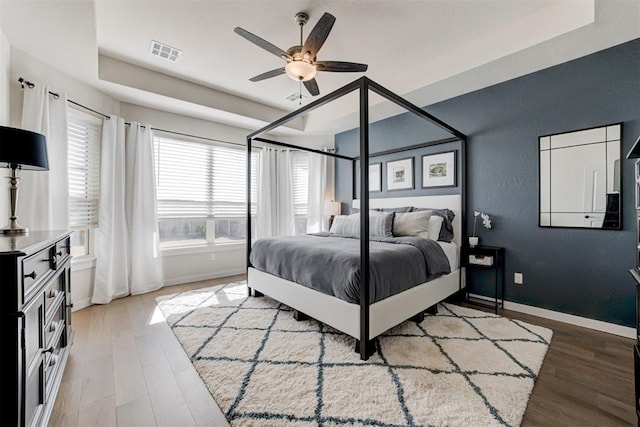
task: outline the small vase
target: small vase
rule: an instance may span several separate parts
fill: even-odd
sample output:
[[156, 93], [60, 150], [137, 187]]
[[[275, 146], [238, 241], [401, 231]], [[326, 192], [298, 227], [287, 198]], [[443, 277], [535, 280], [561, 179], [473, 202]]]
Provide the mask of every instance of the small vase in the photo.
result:
[[470, 247], [474, 247], [478, 245], [479, 238], [477, 237], [469, 237], [469, 245]]

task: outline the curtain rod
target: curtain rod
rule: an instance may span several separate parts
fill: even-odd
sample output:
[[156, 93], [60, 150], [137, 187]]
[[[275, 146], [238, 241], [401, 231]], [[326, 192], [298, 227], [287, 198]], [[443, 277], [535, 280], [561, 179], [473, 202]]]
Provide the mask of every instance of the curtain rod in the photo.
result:
[[[153, 130], [189, 137], [215, 142], [217, 142], [245, 147], [247, 145], [240, 143], [216, 139], [205, 137], [184, 133], [163, 129], [152, 127], [150, 128]], [[112, 118], [108, 115], [88, 107], [70, 99], [67, 99], [67, 103], [68, 102], [82, 108], [92, 112], [109, 120]], [[23, 89], [26, 86], [31, 89], [35, 87], [34, 83], [24, 79], [25, 78], [20, 77], [18, 81]], [[59, 98], [59, 94], [54, 92], [49, 91], [50, 95], [57, 99]], [[131, 123], [125, 121], [125, 125], [130, 125]], [[141, 127], [145, 127], [143, 124]]]
[[253, 137], [252, 140], [269, 144], [291, 148], [297, 150], [315, 153], [341, 159], [348, 160], [354, 160], [354, 158], [334, 153], [330, 151], [325, 151], [304, 147], [272, 140], [267, 139], [258, 137]]

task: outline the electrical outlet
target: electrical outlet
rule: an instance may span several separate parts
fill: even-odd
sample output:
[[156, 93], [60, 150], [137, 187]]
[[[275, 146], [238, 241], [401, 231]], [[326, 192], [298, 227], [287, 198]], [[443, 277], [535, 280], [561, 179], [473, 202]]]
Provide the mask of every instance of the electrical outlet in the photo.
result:
[[214, 253], [212, 253], [210, 259], [211, 261], [215, 261], [216, 259], [216, 254]]
[[519, 273], [518, 272], [514, 273], [514, 283], [517, 284], [522, 285], [523, 283], [523, 273]]

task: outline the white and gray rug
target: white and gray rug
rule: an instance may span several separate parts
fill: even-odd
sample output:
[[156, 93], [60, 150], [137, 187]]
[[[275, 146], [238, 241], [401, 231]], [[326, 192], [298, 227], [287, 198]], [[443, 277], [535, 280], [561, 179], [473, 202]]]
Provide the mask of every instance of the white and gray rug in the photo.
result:
[[549, 329], [454, 305], [441, 304], [437, 316], [427, 316], [421, 324], [405, 322], [379, 337], [376, 354], [365, 362], [354, 351], [354, 339], [315, 321], [295, 321], [289, 308], [269, 298], [247, 298], [245, 282], [236, 283], [160, 297], [157, 303], [179, 341], [214, 398], [232, 425], [297, 426], [373, 425], [378, 426], [481, 426], [519, 425], [552, 336]]

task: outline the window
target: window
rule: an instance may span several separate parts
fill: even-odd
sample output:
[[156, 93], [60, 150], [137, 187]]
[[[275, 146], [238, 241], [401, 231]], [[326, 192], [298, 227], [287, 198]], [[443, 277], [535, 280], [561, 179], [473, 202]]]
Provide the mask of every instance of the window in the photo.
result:
[[73, 232], [71, 236], [71, 255], [76, 256], [88, 255], [91, 251], [90, 244], [90, 237], [92, 230], [98, 227], [98, 214], [100, 166], [100, 146], [102, 122], [99, 118], [73, 108], [69, 108], [67, 128], [68, 132], [68, 162], [69, 184], [69, 225]]
[[295, 229], [295, 234], [307, 234], [308, 199], [309, 162], [309, 153], [295, 150], [292, 154], [293, 197], [294, 199]]
[[[242, 242], [246, 239], [246, 150], [228, 146], [155, 136], [154, 143], [159, 228], [161, 247], [165, 248], [195, 245], [218, 244]], [[257, 153], [254, 153], [252, 164], [252, 208], [254, 213], [257, 200], [257, 188], [259, 163]]]

